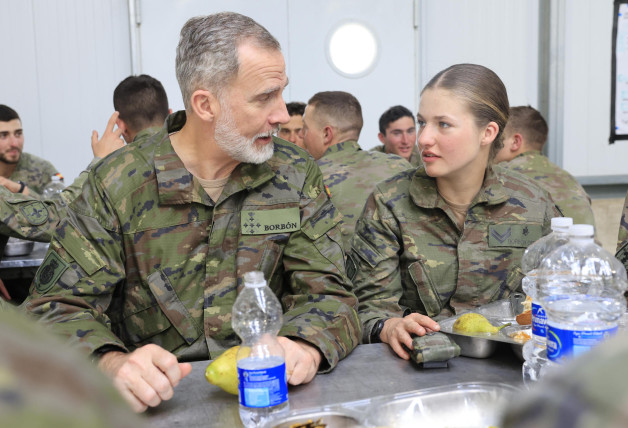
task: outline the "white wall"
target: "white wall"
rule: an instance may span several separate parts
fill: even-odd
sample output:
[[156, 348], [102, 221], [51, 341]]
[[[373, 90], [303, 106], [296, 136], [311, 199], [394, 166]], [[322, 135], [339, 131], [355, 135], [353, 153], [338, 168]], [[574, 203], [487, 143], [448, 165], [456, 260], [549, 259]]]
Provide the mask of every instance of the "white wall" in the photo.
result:
[[564, 141], [563, 146], [563, 167], [576, 176], [595, 176], [624, 175], [628, 174], [628, 141], [619, 141], [611, 145], [608, 141], [610, 133], [611, 83], [613, 0], [568, 0], [565, 5], [564, 98], [564, 107], [562, 117]]
[[[190, 16], [209, 13], [225, 8], [250, 15], [269, 29], [283, 45], [291, 83], [285, 93], [285, 100], [304, 100], [318, 90], [338, 89], [356, 93], [363, 105], [366, 123], [361, 140], [365, 148], [375, 144], [376, 122], [383, 109], [400, 102], [416, 110], [420, 88], [440, 69], [457, 62], [476, 62], [494, 68], [508, 87], [511, 104], [538, 104], [538, 0], [396, 0], [383, 2], [378, 0], [281, 0], [213, 2], [198, 0], [138, 0], [141, 18], [141, 70], [160, 79], [166, 87], [173, 109], [181, 108], [182, 104], [174, 73], [174, 52], [181, 26]], [[3, 62], [0, 68], [0, 102], [14, 107], [23, 118], [26, 138], [26, 150], [51, 160], [68, 179], [73, 179], [91, 159], [90, 136], [92, 128], [102, 132], [112, 109], [112, 91], [119, 81], [131, 73], [130, 42], [127, 0], [0, 0], [0, 38], [3, 42]], [[628, 140], [609, 145], [612, 0], [555, 0], [561, 2], [565, 41], [552, 61], [562, 61], [564, 93], [556, 127], [561, 126], [565, 149], [556, 161], [578, 177], [625, 175]], [[346, 19], [357, 19], [374, 27], [381, 37], [383, 52], [377, 69], [363, 79], [347, 79], [335, 74], [327, 64], [322, 44], [328, 30], [336, 23]]]
[[25, 151], [44, 157], [53, 163], [66, 178], [66, 183], [71, 182], [92, 159], [90, 140], [92, 128], [102, 132], [113, 109], [112, 94], [116, 84], [131, 73], [127, 0], [60, 0], [48, 1], [26, 0], [0, 0], [0, 33], [2, 60], [0, 67], [0, 104], [5, 104], [16, 110], [22, 119], [25, 136]]

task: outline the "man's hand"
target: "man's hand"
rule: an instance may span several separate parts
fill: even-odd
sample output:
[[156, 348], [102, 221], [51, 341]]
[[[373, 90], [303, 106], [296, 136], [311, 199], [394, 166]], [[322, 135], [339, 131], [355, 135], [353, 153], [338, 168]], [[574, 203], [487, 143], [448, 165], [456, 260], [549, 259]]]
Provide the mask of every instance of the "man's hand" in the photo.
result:
[[6, 287], [1, 279], [0, 280], [0, 294], [6, 301], [11, 300], [10, 294], [6, 288]]
[[99, 361], [98, 367], [113, 378], [113, 384], [136, 412], [144, 412], [148, 406], [155, 407], [165, 400], [169, 400], [174, 394], [173, 388], [178, 385], [179, 381], [190, 373], [192, 366], [188, 363], [178, 363], [176, 356], [157, 345], [149, 344], [137, 349], [130, 354], [114, 351], [104, 354]]
[[384, 326], [380, 334], [381, 342], [388, 343], [398, 356], [406, 360], [410, 357], [407, 351], [403, 348], [402, 344], [406, 346], [408, 349], [412, 349], [412, 338], [411, 334], [422, 336], [431, 331], [440, 331], [440, 326], [436, 322], [427, 316], [415, 313], [413, 313], [401, 318], [391, 318], [385, 321]]
[[280, 344], [284, 349], [288, 384], [297, 385], [310, 382], [316, 374], [322, 358], [320, 351], [312, 345], [302, 340], [293, 340], [281, 336], [277, 338]]
[[[21, 184], [4, 177], [0, 176], [0, 185], [4, 186], [5, 187], [10, 191], [13, 193], [18, 193], [21, 187]], [[27, 186], [26, 186], [22, 192], [22, 194], [28, 196], [29, 192], [29, 190]]]
[[104, 157], [116, 150], [124, 146], [124, 141], [121, 136], [123, 132], [118, 128], [113, 130], [119, 115], [117, 111], [113, 113], [108, 122], [105, 130], [101, 139], [98, 138], [98, 132], [95, 130], [92, 131], [91, 143], [94, 156], [100, 158]]

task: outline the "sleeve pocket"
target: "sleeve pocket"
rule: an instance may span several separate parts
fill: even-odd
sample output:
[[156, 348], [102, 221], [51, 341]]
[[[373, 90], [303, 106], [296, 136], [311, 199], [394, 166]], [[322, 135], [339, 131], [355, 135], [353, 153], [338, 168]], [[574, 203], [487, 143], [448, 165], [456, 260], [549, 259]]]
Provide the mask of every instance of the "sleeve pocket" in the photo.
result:
[[[74, 236], [73, 243], [74, 244], [63, 247], [85, 272], [90, 276], [106, 265], [94, 247], [70, 222], [66, 222], [64, 226], [67, 232]], [[75, 246], [74, 242], [78, 242], [80, 244]]]

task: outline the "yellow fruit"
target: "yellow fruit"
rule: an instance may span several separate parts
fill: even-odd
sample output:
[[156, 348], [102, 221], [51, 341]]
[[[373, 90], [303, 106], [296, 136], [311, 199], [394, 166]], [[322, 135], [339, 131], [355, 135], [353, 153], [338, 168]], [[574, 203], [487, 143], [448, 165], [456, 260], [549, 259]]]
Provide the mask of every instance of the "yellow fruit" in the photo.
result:
[[[236, 395], [238, 394], [238, 384], [237, 364], [236, 355], [241, 346], [234, 346], [226, 351], [208, 365], [205, 372], [205, 376], [208, 382], [217, 386], [229, 393]], [[247, 356], [250, 349], [247, 349]]]
[[501, 329], [511, 324], [505, 324], [498, 328], [492, 325], [483, 315], [476, 313], [467, 313], [462, 315], [454, 322], [453, 327], [454, 331], [472, 334], [479, 333], [487, 333], [492, 334], [496, 333]]

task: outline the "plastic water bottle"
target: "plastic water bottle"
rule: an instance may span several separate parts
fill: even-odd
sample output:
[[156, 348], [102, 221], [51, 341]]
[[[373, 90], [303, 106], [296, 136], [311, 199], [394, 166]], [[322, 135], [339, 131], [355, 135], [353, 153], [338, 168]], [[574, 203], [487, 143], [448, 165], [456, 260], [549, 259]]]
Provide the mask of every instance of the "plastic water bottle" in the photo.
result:
[[56, 199], [61, 197], [55, 195], [60, 195], [63, 190], [64, 190], [65, 186], [63, 182], [63, 177], [58, 173], [52, 176], [51, 175], [51, 180], [48, 184], [44, 189], [42, 195], [45, 199]]
[[627, 288], [626, 271], [622, 263], [612, 255], [594, 242], [594, 230], [592, 225], [575, 225], [570, 228], [570, 238], [568, 243], [555, 250], [544, 259], [540, 267], [541, 275], [537, 284], [543, 307], [547, 314], [547, 338], [546, 343], [548, 360], [554, 363], [559, 363], [585, 352], [607, 338], [616, 333], [620, 318], [625, 313], [626, 301], [623, 294]]
[[544, 258], [556, 249], [569, 241], [569, 229], [573, 222], [572, 218], [566, 217], [557, 217], [551, 219], [551, 226], [552, 232], [536, 241], [526, 249], [522, 258], [522, 270], [526, 275], [522, 281], [523, 290], [532, 300], [531, 308], [532, 318], [532, 339], [524, 344], [523, 351], [524, 363], [522, 367], [523, 380], [526, 385], [537, 380], [541, 377], [541, 372], [547, 361], [546, 352], [546, 316], [536, 289], [540, 265]]
[[236, 356], [239, 381], [240, 418], [245, 427], [256, 427], [279, 415], [283, 415], [289, 411], [286, 368], [283, 348], [276, 339], [283, 322], [281, 303], [267, 285], [262, 272], [256, 271], [244, 274], [244, 287], [234, 303], [232, 311], [232, 327], [242, 340], [242, 345]]

